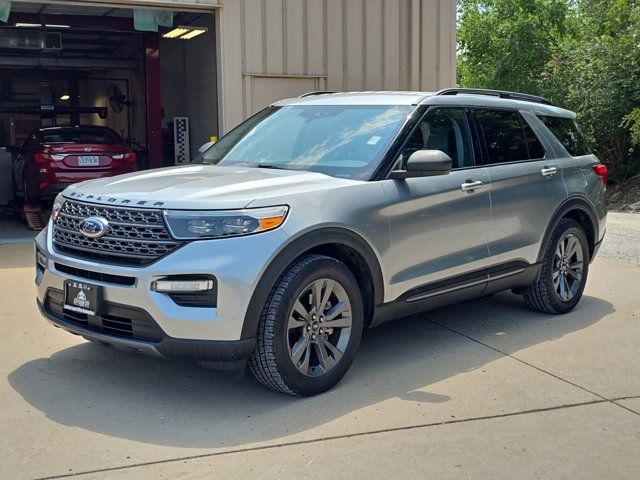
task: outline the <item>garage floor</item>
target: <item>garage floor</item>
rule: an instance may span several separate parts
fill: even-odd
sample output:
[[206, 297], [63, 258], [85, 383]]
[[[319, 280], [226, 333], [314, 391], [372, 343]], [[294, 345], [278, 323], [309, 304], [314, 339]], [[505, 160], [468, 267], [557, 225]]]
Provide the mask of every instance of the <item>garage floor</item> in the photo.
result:
[[37, 234], [39, 232], [30, 231], [25, 223], [16, 218], [0, 217], [0, 244], [19, 243], [31, 243]]
[[314, 398], [296, 399], [265, 390], [248, 376], [239, 381], [196, 367], [123, 353], [92, 344], [48, 326], [35, 309], [31, 245], [1, 245], [0, 250], [0, 324], [4, 329], [0, 342], [0, 478], [214, 478], [423, 478], [560, 479], [637, 479], [640, 465], [640, 276], [639, 266], [608, 257], [595, 260], [584, 299], [575, 311], [561, 318], [529, 312], [519, 297], [507, 293], [409, 318], [368, 332], [352, 370], [335, 390]]

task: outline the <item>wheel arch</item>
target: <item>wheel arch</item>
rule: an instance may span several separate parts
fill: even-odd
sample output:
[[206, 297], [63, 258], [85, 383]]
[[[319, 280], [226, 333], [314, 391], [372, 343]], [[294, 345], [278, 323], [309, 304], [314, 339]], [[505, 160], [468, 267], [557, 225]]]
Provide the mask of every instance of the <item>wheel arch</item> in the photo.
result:
[[331, 227], [312, 231], [297, 237], [276, 254], [262, 274], [252, 294], [244, 319], [241, 339], [251, 338], [255, 336], [263, 307], [275, 283], [297, 259], [306, 254], [320, 254], [335, 258], [345, 263], [355, 276], [363, 296], [363, 303], [365, 307], [365, 329], [372, 317], [375, 305], [383, 304], [384, 298], [384, 289], [383, 276], [379, 260], [370, 244], [359, 234], [349, 229], [337, 227]]
[[565, 200], [558, 208], [553, 215], [542, 240], [540, 249], [537, 260], [539, 263], [543, 260], [545, 248], [552, 234], [562, 219], [566, 218], [570, 218], [576, 221], [582, 226], [585, 231], [589, 245], [589, 250], [590, 260], [593, 256], [599, 236], [599, 223], [595, 208], [589, 200], [589, 199], [581, 195], [575, 195]]

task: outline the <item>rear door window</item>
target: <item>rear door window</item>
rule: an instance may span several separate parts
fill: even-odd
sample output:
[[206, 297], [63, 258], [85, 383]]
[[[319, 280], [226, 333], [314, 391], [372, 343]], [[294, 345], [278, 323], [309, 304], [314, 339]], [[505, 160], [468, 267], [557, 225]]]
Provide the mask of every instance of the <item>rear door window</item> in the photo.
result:
[[585, 138], [574, 119], [563, 117], [547, 116], [539, 115], [538, 117], [565, 148], [570, 155], [577, 156], [588, 155], [592, 153]]
[[544, 148], [529, 125], [517, 111], [503, 110], [477, 109], [474, 114], [479, 124], [481, 133], [484, 137], [487, 153], [486, 164], [496, 164], [538, 159], [544, 158], [545, 154]]

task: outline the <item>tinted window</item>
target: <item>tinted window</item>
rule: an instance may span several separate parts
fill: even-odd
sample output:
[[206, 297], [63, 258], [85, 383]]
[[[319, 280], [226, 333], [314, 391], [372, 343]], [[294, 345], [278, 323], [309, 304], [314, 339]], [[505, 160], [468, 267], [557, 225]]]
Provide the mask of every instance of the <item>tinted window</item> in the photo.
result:
[[511, 162], [533, 159], [543, 158], [545, 154], [542, 146], [529, 125], [524, 121], [519, 113], [514, 111], [492, 110], [476, 110], [475, 115], [479, 122], [486, 144], [488, 156], [486, 163], [491, 164]]
[[332, 176], [356, 179], [367, 179], [392, 141], [415, 107], [379, 105], [368, 106], [348, 105], [295, 105], [268, 108], [244, 122], [204, 153], [197, 162], [230, 166], [275, 168], [321, 172]]
[[112, 130], [108, 129], [64, 129], [47, 130], [43, 131], [43, 144], [62, 143], [97, 144], [122, 144], [123, 142], [120, 136]]
[[402, 152], [402, 157], [405, 162], [415, 151], [423, 149], [444, 151], [451, 158], [453, 168], [471, 167], [475, 165], [471, 144], [468, 121], [463, 109], [440, 108], [435, 110], [431, 110], [426, 114], [410, 136]]
[[566, 118], [549, 116], [538, 116], [545, 125], [562, 144], [570, 155], [575, 156], [587, 155], [591, 153], [585, 138], [574, 120], [570, 118]]

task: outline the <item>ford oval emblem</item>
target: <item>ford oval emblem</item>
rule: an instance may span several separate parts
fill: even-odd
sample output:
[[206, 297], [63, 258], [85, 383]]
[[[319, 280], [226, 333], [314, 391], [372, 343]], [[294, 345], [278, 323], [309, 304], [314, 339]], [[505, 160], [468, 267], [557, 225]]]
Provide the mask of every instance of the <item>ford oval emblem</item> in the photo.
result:
[[101, 237], [107, 233], [109, 224], [105, 218], [101, 217], [90, 217], [83, 220], [79, 228], [80, 232], [85, 236], [89, 238], [95, 239]]

